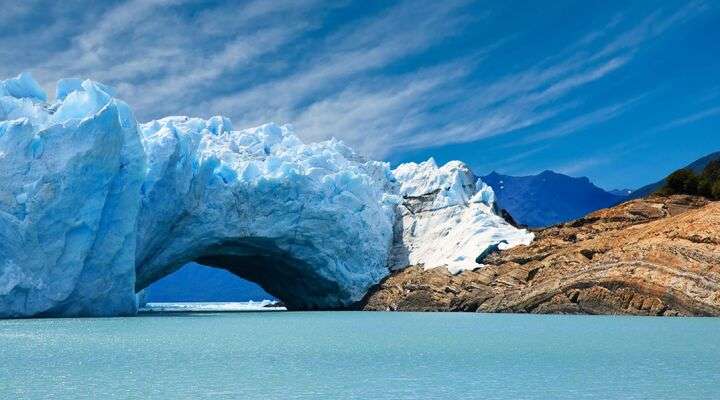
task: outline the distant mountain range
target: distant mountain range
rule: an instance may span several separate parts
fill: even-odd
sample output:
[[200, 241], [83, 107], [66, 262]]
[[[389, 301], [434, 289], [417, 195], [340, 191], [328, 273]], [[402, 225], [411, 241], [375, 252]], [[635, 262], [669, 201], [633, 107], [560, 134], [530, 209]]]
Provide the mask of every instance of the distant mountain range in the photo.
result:
[[[663, 186], [665, 178], [636, 190], [622, 189], [607, 191], [595, 186], [586, 177], [575, 178], [548, 170], [536, 175], [524, 176], [510, 176], [493, 172], [481, 178], [495, 190], [499, 205], [508, 211], [518, 223], [534, 228], [544, 227], [576, 219], [592, 211], [613, 206], [623, 201], [648, 196]], [[720, 150], [697, 160], [684, 167], [700, 173], [709, 162], [720, 158]]]
[[[695, 161], [684, 167], [692, 170], [696, 173], [700, 173], [704, 169], [707, 164], [716, 159], [720, 159], [720, 151], [710, 154]], [[665, 179], [660, 180], [660, 181], [647, 185], [632, 192], [629, 197], [633, 199], [638, 198], [645, 197], [651, 194], [661, 188], [665, 183]]]
[[618, 204], [627, 198], [629, 190], [620, 190], [612, 193], [595, 186], [587, 177], [575, 178], [548, 170], [537, 175], [523, 176], [514, 176], [504, 175], [494, 172], [480, 178], [492, 187], [496, 194], [500, 207], [506, 209], [518, 223], [531, 227], [544, 227], [578, 218], [590, 212]]

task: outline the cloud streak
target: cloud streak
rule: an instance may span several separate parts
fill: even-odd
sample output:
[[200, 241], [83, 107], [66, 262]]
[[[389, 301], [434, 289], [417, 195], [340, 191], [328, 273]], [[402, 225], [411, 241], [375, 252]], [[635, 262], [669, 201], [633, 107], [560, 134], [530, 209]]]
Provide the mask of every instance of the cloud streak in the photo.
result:
[[684, 117], [678, 118], [653, 130], [653, 132], [661, 132], [670, 130], [693, 123], [704, 119], [713, 117], [720, 116], [720, 106], [705, 109], [701, 111], [688, 115]]
[[[467, 26], [480, 26], [500, 17], [494, 9], [470, 13], [466, 9], [476, 4], [461, 0], [441, 2], [413, 1], [367, 6], [371, 11], [358, 15], [352, 11], [352, 1], [329, 4], [315, 0], [290, 1], [206, 2], [201, 4], [187, 0], [140, 0], [100, 3], [93, 7], [74, 1], [60, 3], [40, 0], [8, 6], [0, 17], [0, 58], [8, 61], [0, 65], [0, 74], [8, 76], [30, 68], [48, 89], [52, 82], [64, 76], [90, 77], [118, 87], [119, 95], [133, 105], [142, 120], [173, 114], [209, 115], [228, 114], [239, 128], [271, 121], [294, 124], [300, 136], [310, 141], [338, 137], [371, 156], [383, 157], [407, 150], [470, 142], [520, 132], [528, 132], [520, 144], [559, 138], [605, 122], [623, 114], [637, 102], [634, 98], [621, 99], [581, 113], [577, 110], [588, 105], [578, 93], [589, 85], [608, 79], [632, 64], [641, 48], [676, 25], [682, 24], [704, 9], [703, 3], [691, 3], [676, 10], [659, 10], [630, 25], [621, 14], [575, 41], [569, 41], [553, 57], [520, 59], [517, 65], [487, 77], [479, 75], [486, 65], [527, 33], [509, 32], [493, 37], [463, 53], [442, 53], [438, 49], [468, 42]], [[36, 27], [40, 11], [46, 15], [47, 22]]]

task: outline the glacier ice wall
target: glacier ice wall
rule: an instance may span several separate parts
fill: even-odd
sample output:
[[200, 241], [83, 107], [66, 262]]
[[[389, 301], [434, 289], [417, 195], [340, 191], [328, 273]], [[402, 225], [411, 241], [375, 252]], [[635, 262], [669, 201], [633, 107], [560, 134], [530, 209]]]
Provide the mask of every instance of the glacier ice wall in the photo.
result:
[[364, 159], [337, 140], [304, 144], [286, 126], [269, 125], [235, 131], [227, 118], [170, 117], [138, 125], [128, 105], [114, 98], [113, 89], [90, 80], [67, 79], [59, 81], [53, 102], [30, 76], [23, 74], [0, 84], [0, 317], [51, 315], [56, 316], [133, 314], [138, 307], [135, 293], [190, 261], [221, 267], [259, 284], [294, 308], [328, 308], [352, 304], [388, 273], [388, 265], [397, 269], [409, 264], [447, 267], [452, 270], [479, 267], [474, 258], [490, 245], [504, 239], [511, 245], [530, 241], [528, 232], [512, 228], [494, 213], [492, 191], [459, 162], [438, 168], [432, 161], [420, 164], [403, 164], [392, 172], [387, 163]]
[[27, 74], [0, 83], [0, 240], [0, 316], [57, 315], [118, 315], [134, 313], [135, 247], [135, 221], [139, 209], [138, 194], [143, 177], [144, 154], [134, 118], [126, 104], [116, 100], [88, 80], [62, 102], [48, 106], [45, 94]]

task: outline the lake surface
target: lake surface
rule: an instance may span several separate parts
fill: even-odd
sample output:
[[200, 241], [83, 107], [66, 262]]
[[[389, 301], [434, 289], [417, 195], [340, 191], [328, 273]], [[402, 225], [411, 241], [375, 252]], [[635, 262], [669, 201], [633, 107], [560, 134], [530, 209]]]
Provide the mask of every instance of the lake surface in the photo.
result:
[[692, 319], [464, 314], [454, 313], [284, 312], [147, 314], [132, 318], [0, 320], [0, 399], [8, 399], [394, 399], [720, 399], [720, 319]]

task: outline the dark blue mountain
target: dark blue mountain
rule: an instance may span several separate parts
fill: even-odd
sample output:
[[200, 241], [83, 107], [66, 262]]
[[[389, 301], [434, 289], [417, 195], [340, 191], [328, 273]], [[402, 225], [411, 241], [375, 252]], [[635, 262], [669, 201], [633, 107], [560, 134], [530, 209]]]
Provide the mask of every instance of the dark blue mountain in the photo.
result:
[[590, 212], [617, 204], [625, 200], [627, 196], [610, 193], [594, 185], [586, 177], [576, 178], [550, 171], [545, 171], [537, 175], [525, 176], [509, 176], [493, 172], [488, 175], [481, 177], [495, 192], [500, 207], [507, 210], [517, 223], [531, 227], [544, 227], [571, 220], [581, 217]]
[[273, 296], [267, 293], [259, 286], [251, 282], [244, 280], [233, 274], [222, 269], [207, 267], [194, 263], [189, 263], [174, 273], [152, 284], [148, 289], [147, 301], [152, 302], [216, 302], [260, 300], [273, 300]]

